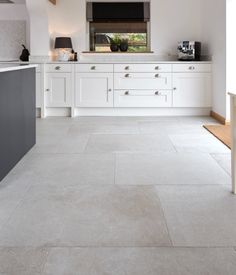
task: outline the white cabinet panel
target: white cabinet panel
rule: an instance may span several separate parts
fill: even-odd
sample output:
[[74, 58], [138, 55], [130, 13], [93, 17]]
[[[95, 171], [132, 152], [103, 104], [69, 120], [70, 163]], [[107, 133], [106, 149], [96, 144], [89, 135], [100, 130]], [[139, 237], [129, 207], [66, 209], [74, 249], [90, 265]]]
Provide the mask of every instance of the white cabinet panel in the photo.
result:
[[168, 91], [168, 90], [161, 91], [141, 90], [133, 90], [129, 91], [121, 90], [116, 90], [114, 93], [114, 106], [117, 107], [129, 107], [134, 108], [141, 107], [172, 107], [172, 90]]
[[173, 107], [211, 107], [211, 73], [174, 73], [173, 76], [173, 85], [174, 89], [173, 96]]
[[172, 89], [171, 73], [140, 73], [126, 73], [128, 74], [120, 73], [115, 73], [114, 82], [115, 80], [115, 89], [119, 90], [124, 89], [132, 89], [136, 90], [141, 89], [141, 90], [156, 89]]
[[115, 64], [114, 67], [114, 72], [171, 72], [172, 70], [172, 65], [170, 64]]
[[42, 90], [43, 86], [42, 88], [41, 74], [40, 72], [36, 72], [36, 108], [41, 108], [42, 104]]
[[58, 63], [54, 63], [56, 64], [48, 64], [46, 67], [46, 72], [71, 72], [72, 70], [72, 65], [70, 64]]
[[87, 72], [96, 73], [102, 72], [111, 73], [113, 72], [113, 64], [77, 64], [76, 67], [76, 72], [80, 72], [85, 73]]
[[183, 64], [174, 64], [173, 67], [173, 72], [191, 72], [189, 73], [198, 72], [211, 72], [211, 64], [207, 64], [191, 63], [185, 63]]
[[113, 73], [76, 73], [76, 89], [75, 93], [76, 107], [113, 107]]
[[46, 76], [47, 80], [46, 91], [46, 107], [71, 107], [71, 103], [72, 85], [72, 80], [71, 73], [47, 73]]

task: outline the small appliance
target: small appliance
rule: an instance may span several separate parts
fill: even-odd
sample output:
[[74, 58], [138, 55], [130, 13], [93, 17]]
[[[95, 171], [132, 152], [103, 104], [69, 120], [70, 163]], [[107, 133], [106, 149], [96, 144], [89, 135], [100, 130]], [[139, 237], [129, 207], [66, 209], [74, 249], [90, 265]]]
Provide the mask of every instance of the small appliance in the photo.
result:
[[181, 61], [200, 61], [201, 57], [201, 42], [191, 41], [183, 41], [178, 43], [178, 59]]

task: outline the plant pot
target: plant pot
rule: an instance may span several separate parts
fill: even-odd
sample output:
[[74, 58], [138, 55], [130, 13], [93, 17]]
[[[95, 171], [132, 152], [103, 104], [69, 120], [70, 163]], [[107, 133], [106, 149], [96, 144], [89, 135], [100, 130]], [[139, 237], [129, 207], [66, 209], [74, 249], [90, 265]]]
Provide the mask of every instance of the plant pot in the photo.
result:
[[120, 47], [116, 44], [111, 44], [110, 47], [111, 51], [114, 52], [118, 52], [119, 48]]
[[120, 51], [123, 52], [127, 52], [128, 50], [128, 42], [124, 41], [125, 42], [121, 42], [120, 45]]

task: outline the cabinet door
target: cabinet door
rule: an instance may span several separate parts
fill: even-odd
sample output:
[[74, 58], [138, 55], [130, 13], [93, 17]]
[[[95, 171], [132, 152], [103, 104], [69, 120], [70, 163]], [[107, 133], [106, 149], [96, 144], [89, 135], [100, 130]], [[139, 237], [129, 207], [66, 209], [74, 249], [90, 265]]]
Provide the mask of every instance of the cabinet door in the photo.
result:
[[76, 107], [113, 107], [113, 73], [76, 73], [76, 89], [75, 93]]
[[46, 92], [46, 107], [71, 107], [72, 82], [71, 73], [47, 73], [46, 75], [47, 79]]
[[174, 89], [173, 96], [173, 107], [203, 107], [201, 108], [207, 107], [211, 107], [211, 73], [173, 73], [173, 85]]
[[42, 92], [41, 77], [41, 73], [37, 72], [36, 75], [36, 108], [41, 108], [42, 104]]

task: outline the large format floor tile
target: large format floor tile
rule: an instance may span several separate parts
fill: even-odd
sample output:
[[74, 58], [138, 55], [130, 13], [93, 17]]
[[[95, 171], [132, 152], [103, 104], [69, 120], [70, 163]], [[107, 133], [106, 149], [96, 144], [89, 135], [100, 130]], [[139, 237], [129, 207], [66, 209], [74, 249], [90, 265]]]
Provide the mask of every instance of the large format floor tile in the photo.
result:
[[134, 122], [127, 121], [129, 122], [120, 122], [118, 123], [116, 122], [108, 124], [107, 122], [103, 123], [74, 123], [70, 129], [69, 130], [68, 134], [70, 135], [77, 136], [81, 134], [87, 134], [91, 133], [102, 134], [138, 134], [139, 132], [138, 124], [134, 121]]
[[230, 175], [231, 175], [231, 154], [212, 154], [212, 156], [225, 171]]
[[48, 254], [48, 252], [44, 249], [39, 248], [35, 249], [31, 248], [0, 248], [0, 274], [3, 275], [42, 275], [42, 274], [44, 267]]
[[217, 163], [210, 155], [201, 153], [197, 154], [185, 153], [170, 153], [148, 154], [117, 153], [116, 156], [116, 176], [115, 180], [116, 184], [131, 185], [146, 185], [169, 184], [174, 184], [178, 185], [185, 184], [189, 185], [194, 184], [230, 184], [230, 177]]
[[230, 150], [214, 137], [203, 129], [202, 125], [216, 123], [212, 118], [206, 117], [79, 117], [77, 118], [50, 118], [37, 120], [37, 144], [16, 166], [0, 184], [0, 275], [128, 275], [232, 275], [236, 273], [236, 199], [230, 192]]
[[37, 137], [36, 145], [31, 149], [31, 152], [36, 153], [50, 153], [73, 154], [71, 153], [76, 154], [83, 153], [86, 147], [89, 137], [89, 135], [81, 134], [76, 136], [72, 136], [68, 134], [67, 135], [54, 137], [56, 136], [48, 136], [46, 135]]
[[171, 243], [160, 203], [154, 191], [154, 187], [141, 187], [95, 186], [66, 187], [62, 188], [56, 186], [38, 185], [31, 188], [24, 201], [17, 209], [8, 221], [0, 231], [0, 246], [12, 247], [29, 246], [140, 246], [169, 246]]
[[76, 274], [83, 275], [140, 275], [200, 275], [232, 275], [236, 273], [236, 252], [232, 249], [213, 249], [161, 248], [70, 248], [54, 248], [50, 250], [49, 256], [44, 269], [43, 275], [72, 275]]
[[229, 149], [215, 137], [213, 135], [209, 134], [201, 134], [203, 135], [186, 133], [184, 134], [170, 134], [169, 137], [176, 149], [180, 152], [195, 152], [220, 153], [229, 153]]
[[[20, 179], [29, 181], [33, 184], [39, 184], [44, 183], [58, 185], [62, 186], [75, 185], [75, 186], [80, 185], [92, 184], [97, 185], [114, 184], [115, 155], [109, 154], [101, 154], [97, 155], [83, 154], [36, 154], [32, 153], [22, 164], [20, 169], [15, 173]], [[26, 174], [24, 171], [30, 171]]]
[[41, 122], [42, 123], [38, 123], [36, 128], [36, 132], [38, 136], [52, 136], [56, 137], [61, 136], [65, 136], [68, 132], [70, 128], [70, 123], [62, 123], [64, 124], [57, 123], [56, 124], [50, 123], [45, 123], [45, 124]]
[[215, 186], [157, 186], [156, 189], [163, 207], [164, 213], [171, 238], [173, 242], [174, 246], [182, 246], [201, 247], [210, 246], [214, 247], [223, 246], [236, 246], [236, 197], [231, 192], [230, 186]]
[[140, 152], [138, 151], [145, 152], [151, 152], [155, 151], [160, 152], [167, 151], [174, 152], [175, 150], [167, 135], [134, 135], [136, 134], [130, 135], [101, 135], [93, 134], [90, 138], [86, 148], [86, 152], [95, 152], [99, 153], [106, 152]]
[[181, 124], [180, 122], [172, 121], [169, 122], [165, 121], [140, 121], [138, 125], [139, 125], [140, 132], [143, 134], [155, 134], [159, 133], [174, 134], [197, 134], [201, 135], [208, 134], [206, 130], [204, 129], [202, 125]]
[[19, 178], [11, 173], [1, 182], [0, 187], [0, 229], [6, 222], [19, 204], [22, 200], [27, 192], [29, 188], [29, 181], [17, 179]]

